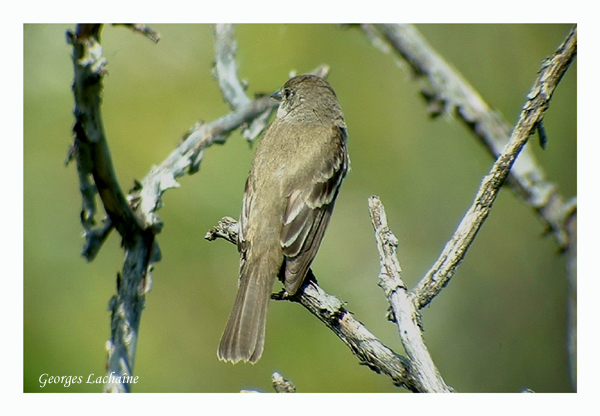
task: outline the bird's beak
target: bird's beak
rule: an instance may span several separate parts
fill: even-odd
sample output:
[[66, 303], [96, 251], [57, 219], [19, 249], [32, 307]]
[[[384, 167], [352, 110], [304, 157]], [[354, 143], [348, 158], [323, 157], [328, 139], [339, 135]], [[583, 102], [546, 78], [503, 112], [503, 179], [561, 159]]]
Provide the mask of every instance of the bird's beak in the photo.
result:
[[271, 93], [271, 97], [278, 101], [281, 101], [282, 99], [281, 91], [279, 90], [272, 94]]

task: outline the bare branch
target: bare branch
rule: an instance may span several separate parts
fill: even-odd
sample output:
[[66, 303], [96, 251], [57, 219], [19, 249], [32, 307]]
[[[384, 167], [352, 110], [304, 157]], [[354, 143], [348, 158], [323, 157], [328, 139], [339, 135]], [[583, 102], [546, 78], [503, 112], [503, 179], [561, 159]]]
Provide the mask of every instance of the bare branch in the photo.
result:
[[249, 104], [250, 100], [246, 95], [244, 91], [244, 87], [237, 76], [237, 69], [235, 59], [235, 54], [237, 49], [237, 45], [234, 35], [234, 25], [230, 24], [214, 24], [215, 42], [215, 61], [213, 73], [218, 82], [224, 98], [229, 104], [232, 110], [236, 110]]
[[[213, 68], [213, 75], [217, 80], [225, 100], [234, 111], [250, 105], [250, 101], [245, 92], [245, 83], [238, 78], [235, 56], [237, 45], [234, 35], [234, 24], [217, 24], [214, 26], [215, 40], [215, 60]], [[253, 118], [251, 122], [246, 125], [242, 126], [242, 134], [248, 141], [252, 141], [258, 137], [262, 131], [266, 128], [269, 117], [273, 108], [271, 107], [258, 116]], [[329, 69], [326, 65], [321, 65], [311, 73], [324, 78], [326, 76]]]
[[84, 231], [85, 243], [81, 253], [84, 258], [89, 261], [93, 260], [113, 228], [110, 218], [104, 218], [103, 221], [103, 225], [99, 227], [87, 229]]
[[381, 269], [379, 277], [379, 285], [383, 290], [391, 306], [399, 331], [399, 335], [411, 365], [410, 375], [414, 378], [420, 392], [452, 392], [453, 390], [446, 385], [435, 365], [424, 342], [420, 326], [420, 318], [418, 310], [400, 276], [401, 269], [397, 256], [398, 240], [388, 227], [384, 207], [378, 197], [372, 195], [369, 199], [369, 209], [376, 236], [377, 246], [380, 256]]
[[282, 375], [275, 371], [272, 375], [272, 384], [275, 392], [280, 393], [296, 393], [296, 388], [293, 383], [289, 380], [285, 379]]
[[[218, 24], [214, 26], [215, 38], [215, 61], [213, 69], [213, 74], [218, 82], [224, 98], [233, 110], [237, 110], [250, 104], [250, 100], [245, 93], [245, 84], [238, 79], [235, 57], [237, 46], [234, 35], [234, 25], [230, 24]], [[262, 131], [266, 128], [268, 119], [273, 108], [271, 107], [258, 116], [253, 119], [252, 122], [242, 127], [242, 134], [248, 141], [252, 141], [259, 136]]]
[[[101, 102], [102, 79], [106, 72], [106, 61], [103, 57], [99, 37], [102, 25], [79, 25], [76, 33], [67, 31], [67, 41], [73, 45], [74, 80], [72, 88], [75, 100], [74, 116], [76, 120], [73, 128], [75, 139], [73, 146], [70, 150], [68, 160], [76, 157], [79, 175], [83, 181], [81, 186], [84, 203], [82, 218], [83, 225], [86, 230], [94, 223], [95, 205], [93, 199], [97, 191], [113, 224], [125, 239], [142, 229], [118, 184], [105, 135], [100, 108]], [[88, 180], [91, 175], [93, 178], [95, 186]]]
[[[73, 129], [75, 137], [68, 159], [76, 158], [83, 201], [81, 221], [85, 231], [86, 243], [83, 253], [89, 261], [95, 256], [113, 225], [122, 236], [125, 255], [122, 275], [117, 277], [117, 294], [111, 301], [111, 340], [107, 343], [108, 351], [107, 372], [110, 376], [105, 386], [105, 391], [130, 391], [126, 377], [132, 374], [139, 324], [145, 300], [145, 293], [149, 289], [151, 261], [155, 261], [158, 257], [152, 230], [147, 229], [134, 213], [119, 185], [114, 170], [100, 112], [102, 83], [106, 64], [99, 41], [102, 25], [94, 24], [77, 25], [75, 33], [67, 31], [67, 40], [73, 47], [74, 80], [73, 84], [75, 125]], [[96, 209], [94, 199], [97, 191], [109, 218], [99, 229], [92, 229]]]
[[206, 149], [216, 143], [224, 143], [231, 132], [262, 114], [266, 111], [270, 111], [276, 107], [276, 102], [267, 96], [250, 102], [249, 105], [207, 124], [196, 124], [187, 134], [180, 145], [157, 167], [153, 167], [149, 173], [141, 182], [141, 186], [131, 192], [130, 197], [133, 206], [146, 223], [154, 227], [162, 228], [162, 224], [156, 213], [162, 205], [161, 196], [167, 189], [179, 187], [176, 179], [187, 173], [192, 174], [198, 171]]
[[[428, 104], [428, 108], [433, 117], [448, 112], [454, 112], [470, 128], [486, 147], [494, 158], [498, 157], [509, 140], [511, 129], [510, 125], [484, 101], [474, 88], [453, 68], [445, 62], [411, 25], [391, 24], [383, 24], [378, 26], [362, 25], [368, 37], [376, 40], [374, 44], [384, 51], [393, 49], [408, 63], [416, 75], [426, 78], [427, 86], [422, 89], [422, 94]], [[554, 236], [559, 246], [564, 249], [570, 241], [565, 226], [565, 221], [572, 213], [572, 203], [565, 203], [565, 199], [558, 193], [557, 186], [546, 179], [546, 174], [529, 148], [524, 148], [512, 168], [507, 182], [526, 204], [534, 208]], [[572, 59], [576, 51], [576, 28], [567, 36], [574, 41], [568, 59]], [[378, 31], [383, 37], [377, 37]]]
[[217, 239], [217, 238], [221, 238], [235, 245], [237, 245], [239, 223], [234, 219], [230, 217], [223, 217], [218, 223], [218, 224], [207, 232], [204, 238], [209, 241], [213, 241]]
[[115, 23], [114, 26], [124, 26], [130, 29], [134, 32], [140, 33], [152, 41], [152, 42], [157, 43], [161, 40], [161, 35], [156, 31], [149, 26], [145, 24], [123, 24]]
[[[529, 137], [533, 133], [542, 120], [557, 85], [570, 64], [576, 53], [576, 27], [569, 35], [551, 58], [544, 62], [521, 113], [520, 118], [512, 133], [510, 140], [494, 164], [491, 171], [484, 179], [479, 189], [472, 205], [463, 218], [457, 229], [434, 265], [420, 282], [415, 291], [416, 300], [419, 308], [426, 306], [441, 290], [448, 283], [484, 221], [487, 217], [499, 191], [516, 159]], [[565, 227], [561, 223], [561, 229]]]

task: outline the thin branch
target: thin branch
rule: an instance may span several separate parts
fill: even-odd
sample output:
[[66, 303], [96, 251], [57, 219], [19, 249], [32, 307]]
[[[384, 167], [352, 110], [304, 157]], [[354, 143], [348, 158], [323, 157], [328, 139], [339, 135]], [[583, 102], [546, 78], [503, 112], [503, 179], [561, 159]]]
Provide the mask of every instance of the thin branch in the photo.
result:
[[[385, 51], [395, 50], [412, 69], [414, 74], [426, 80], [428, 85], [422, 89], [422, 94], [427, 103], [432, 116], [453, 112], [468, 126], [486, 147], [494, 158], [498, 157], [510, 139], [511, 127], [501, 116], [488, 105], [471, 85], [453, 68], [443, 60], [412, 25], [396, 24], [382, 24], [374, 26], [362, 25], [366, 35], [374, 41], [374, 45]], [[529, 148], [524, 148], [512, 168], [507, 182], [526, 204], [533, 208], [552, 233], [560, 248], [564, 249], [571, 241], [565, 227], [565, 220], [572, 215], [575, 204], [571, 201], [567, 202], [559, 193], [556, 185], [548, 181], [544, 171]], [[573, 40], [570, 60], [576, 54], [576, 26], [567, 37]]]
[[[291, 297], [282, 292], [272, 295], [273, 300], [286, 300], [299, 303], [320, 320], [340, 338], [350, 349], [353, 354], [364, 364], [377, 373], [382, 373], [390, 377], [396, 386], [403, 386], [412, 391], [419, 391], [415, 377], [410, 372], [410, 365], [407, 359], [397, 354], [379, 340], [343, 306], [343, 302], [333, 296], [326, 293], [319, 287], [311, 270], [309, 270], [304, 286], [299, 293]], [[211, 242], [220, 237], [235, 245], [237, 241], [238, 223], [230, 217], [225, 217], [212, 229], [207, 232], [205, 238]]]
[[161, 35], [151, 27], [145, 24], [122, 24], [116, 23], [112, 26], [124, 26], [130, 29], [134, 32], [139, 33], [151, 40], [152, 42], [157, 43], [161, 40]]
[[391, 306], [399, 331], [399, 335], [411, 365], [410, 373], [418, 384], [418, 392], [452, 392], [453, 390], [446, 385], [434, 363], [425, 344], [420, 326], [420, 317], [417, 309], [400, 275], [401, 270], [397, 255], [398, 240], [388, 227], [386, 214], [383, 205], [378, 197], [372, 195], [369, 199], [369, 209], [376, 236], [377, 246], [380, 256], [381, 269], [379, 277], [379, 285], [383, 290]]
[[[235, 25], [231, 24], [214, 24], [215, 44], [215, 60], [213, 68], [213, 75], [217, 80], [225, 100], [233, 110], [238, 110], [250, 104], [250, 100], [245, 93], [245, 83], [238, 78], [237, 67], [235, 59], [235, 55], [237, 50], [237, 44], [235, 40], [234, 31]], [[272, 108], [270, 108], [242, 127], [242, 135], [250, 142], [257, 138], [266, 127]], [[326, 65], [321, 65], [312, 72], [313, 74], [324, 78], [326, 76], [329, 69]]]
[[[81, 188], [83, 197], [82, 224], [86, 230], [94, 223], [93, 216], [95, 212], [95, 194], [99, 194], [112, 223], [126, 240], [143, 228], [136, 218], [117, 181], [104, 131], [100, 109], [101, 101], [102, 79], [106, 72], [106, 61], [103, 57], [99, 38], [102, 25], [79, 25], [76, 32], [67, 31], [67, 40], [73, 47], [74, 80], [72, 88], [75, 100], [75, 107], [73, 111], [76, 120], [73, 129], [76, 138], [70, 151], [68, 161], [76, 157], [79, 176], [83, 180]], [[94, 185], [89, 180], [89, 176], [93, 177]]]
[[237, 48], [237, 43], [234, 36], [234, 25], [230, 24], [214, 24], [215, 42], [215, 63], [213, 68], [215, 77], [223, 94], [225, 101], [228, 102], [232, 110], [236, 110], [248, 105], [250, 100], [246, 95], [244, 91], [245, 89], [237, 75], [237, 68], [235, 60], [235, 56]]
[[280, 373], [274, 372], [272, 375], [272, 384], [275, 392], [280, 393], [296, 393], [296, 388], [293, 383], [289, 380], [285, 379]]
[[472, 205], [463, 218], [457, 229], [434, 265], [420, 282], [415, 291], [415, 295], [418, 307], [423, 308], [433, 299], [450, 280], [480, 228], [487, 217], [499, 191], [516, 159], [529, 137], [533, 133], [542, 120], [557, 85], [569, 66], [576, 53], [577, 33], [576, 27], [560, 46], [551, 58], [544, 62], [521, 113], [519, 120], [512, 133], [510, 140], [494, 164], [491, 171], [484, 179], [479, 189]]
[[85, 243], [81, 253], [84, 258], [89, 261], [93, 260], [110, 233], [114, 227], [109, 217], [103, 219], [103, 226], [92, 228], [84, 230]]
[[[245, 93], [245, 87], [246, 83], [241, 81], [238, 77], [235, 56], [237, 49], [237, 43], [234, 36], [234, 25], [230, 24], [214, 24], [215, 44], [215, 60], [213, 68], [213, 75], [217, 80], [225, 100], [233, 110], [237, 110], [249, 104], [250, 100]], [[266, 127], [272, 108], [271, 108], [255, 118], [249, 125], [245, 125], [242, 129], [242, 135], [249, 141], [253, 141]]]
[[231, 132], [267, 111], [272, 111], [278, 103], [266, 96], [252, 101], [249, 105], [226, 115], [212, 122], [205, 124], [198, 123], [190, 129], [179, 146], [157, 167], [153, 167], [147, 176], [142, 180], [140, 185], [130, 193], [130, 199], [133, 206], [146, 223], [155, 227], [162, 228], [162, 223], [156, 213], [162, 206], [161, 196], [167, 189], [179, 187], [176, 179], [186, 174], [192, 174], [198, 171], [206, 149], [216, 143], [224, 143]]

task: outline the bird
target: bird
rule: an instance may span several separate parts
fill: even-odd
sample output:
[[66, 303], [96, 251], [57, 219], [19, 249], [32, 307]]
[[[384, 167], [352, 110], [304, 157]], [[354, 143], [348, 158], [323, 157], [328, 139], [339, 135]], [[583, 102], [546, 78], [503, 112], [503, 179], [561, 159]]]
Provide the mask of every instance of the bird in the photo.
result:
[[320, 77], [308, 74], [292, 77], [272, 97], [280, 102], [275, 119], [265, 130], [256, 149], [245, 187], [239, 224], [238, 245], [240, 259], [237, 295], [217, 351], [218, 358], [223, 361], [256, 363], [263, 354], [268, 305], [276, 278], [282, 280], [287, 295], [294, 295], [299, 291], [320, 245], [331, 216], [342, 183], [349, 169], [346, 125], [340, 104], [331, 85]]

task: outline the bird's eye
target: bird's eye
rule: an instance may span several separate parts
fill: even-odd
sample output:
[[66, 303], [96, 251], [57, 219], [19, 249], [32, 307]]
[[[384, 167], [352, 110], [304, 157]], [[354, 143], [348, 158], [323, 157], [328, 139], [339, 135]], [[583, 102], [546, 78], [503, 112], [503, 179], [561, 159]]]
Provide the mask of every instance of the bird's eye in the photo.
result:
[[292, 91], [288, 88], [285, 88], [283, 91], [283, 95], [285, 99], [287, 99], [292, 95]]

